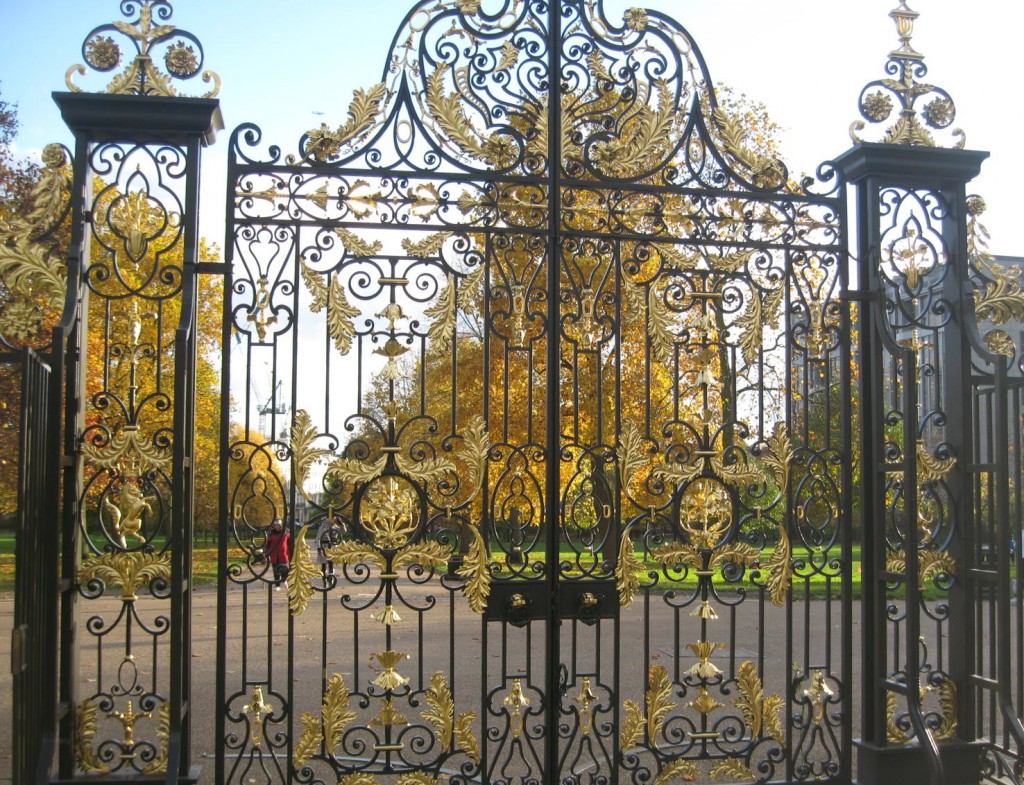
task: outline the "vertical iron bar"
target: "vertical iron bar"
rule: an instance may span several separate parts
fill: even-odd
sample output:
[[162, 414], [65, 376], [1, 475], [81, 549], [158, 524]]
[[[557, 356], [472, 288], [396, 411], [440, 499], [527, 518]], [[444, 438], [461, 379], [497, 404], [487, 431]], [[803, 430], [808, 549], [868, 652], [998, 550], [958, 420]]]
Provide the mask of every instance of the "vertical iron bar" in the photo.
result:
[[559, 642], [560, 634], [557, 602], [560, 531], [559, 511], [560, 405], [560, 329], [559, 322], [560, 250], [561, 100], [561, 0], [549, 0], [548, 15], [548, 168], [547, 315], [546, 460], [546, 517], [548, 522], [546, 564], [548, 593], [546, 631], [545, 695], [546, 704], [545, 721], [546, 733], [544, 781], [555, 782], [559, 780], [557, 731], [560, 702], [560, 653]]

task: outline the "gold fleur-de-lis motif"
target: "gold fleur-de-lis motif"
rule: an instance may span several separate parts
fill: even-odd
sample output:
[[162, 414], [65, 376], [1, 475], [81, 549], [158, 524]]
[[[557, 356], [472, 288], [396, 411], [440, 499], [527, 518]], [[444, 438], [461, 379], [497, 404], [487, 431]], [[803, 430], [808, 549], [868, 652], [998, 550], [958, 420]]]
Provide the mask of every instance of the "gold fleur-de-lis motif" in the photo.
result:
[[834, 696], [834, 692], [828, 684], [823, 670], [817, 668], [812, 675], [811, 686], [803, 691], [803, 695], [813, 708], [812, 719], [815, 724], [823, 724], [825, 717], [825, 707], [829, 700]]
[[262, 685], [256, 685], [253, 690], [252, 696], [249, 703], [243, 707], [243, 712], [252, 716], [250, 727], [250, 739], [253, 746], [258, 747], [262, 744], [262, 721], [273, 712], [273, 706], [265, 700]]
[[593, 721], [592, 706], [598, 699], [591, 688], [591, 681], [590, 677], [583, 677], [581, 690], [575, 701], [581, 705], [580, 714], [580, 731], [585, 736], [589, 734], [593, 726]]
[[530, 705], [530, 699], [524, 694], [520, 678], [513, 679], [511, 688], [509, 693], [504, 699], [502, 704], [509, 708], [510, 724], [513, 738], [517, 739], [521, 737], [523, 730], [524, 721], [523, 710]]

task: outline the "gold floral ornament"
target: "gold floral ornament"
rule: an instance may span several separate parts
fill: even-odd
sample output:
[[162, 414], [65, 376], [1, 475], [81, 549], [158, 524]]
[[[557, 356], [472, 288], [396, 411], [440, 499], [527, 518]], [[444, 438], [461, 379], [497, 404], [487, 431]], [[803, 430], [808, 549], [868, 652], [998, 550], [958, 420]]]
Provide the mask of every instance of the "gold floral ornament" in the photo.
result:
[[631, 30], [637, 32], [643, 32], [647, 27], [649, 21], [647, 11], [639, 8], [629, 8], [625, 13], [623, 19], [626, 27]]
[[[919, 14], [908, 7], [907, 0], [900, 0], [900, 5], [889, 14], [896, 24], [900, 47], [890, 52], [887, 71], [899, 77], [875, 80], [864, 87], [859, 98], [859, 109], [862, 119], [851, 124], [850, 135], [854, 142], [877, 141], [886, 144], [938, 146], [933, 132], [949, 129], [955, 120], [955, 105], [946, 91], [931, 84], [917, 81], [927, 73], [923, 55], [911, 46], [914, 24]], [[860, 134], [869, 124], [878, 125], [890, 120], [898, 103], [899, 109], [895, 120], [879, 134], [880, 139], [864, 140]], [[966, 140], [964, 132], [958, 128], [949, 132], [950, 140], [956, 148], [963, 148]]]
[[28, 210], [23, 214], [9, 220], [0, 219], [0, 282], [10, 291], [10, 297], [0, 310], [0, 335], [5, 339], [23, 341], [38, 335], [47, 314], [58, 314], [62, 308], [66, 287], [66, 274], [63, 260], [46, 238], [64, 216], [70, 197], [71, 177], [65, 150], [59, 143], [45, 146], [42, 157], [44, 167], [29, 194]]
[[334, 130], [325, 124], [306, 132], [305, 151], [306, 155], [319, 163], [336, 160], [340, 155], [343, 146], [358, 140], [374, 127], [375, 122], [381, 115], [388, 93], [384, 83], [378, 83], [368, 90], [356, 89], [349, 107], [347, 121]]
[[[172, 10], [168, 2], [157, 3], [155, 9], [152, 0], [146, 0], [140, 5], [138, 18], [130, 21], [115, 21], [96, 28], [88, 37], [83, 48], [86, 65], [100, 74], [112, 71], [123, 63], [123, 52], [114, 35], [123, 37], [136, 53], [125, 68], [113, 78], [104, 91], [109, 94], [174, 97], [179, 95], [172, 81], [189, 79], [200, 73], [203, 60], [202, 49], [194, 35], [169, 24], [160, 24], [171, 17]], [[220, 79], [213, 71], [203, 71], [201, 77], [204, 82], [214, 84], [201, 98], [214, 98], [220, 91]], [[72, 92], [83, 92], [82, 88], [73, 83], [73, 74], [85, 75], [89, 72], [85, 65], [77, 64], [70, 67], [66, 74], [66, 85]], [[154, 48], [165, 46], [163, 60], [164, 71], [158, 68], [154, 60]]]
[[[969, 266], [969, 275], [974, 285], [975, 314], [978, 321], [988, 321], [996, 326], [1024, 320], [1024, 288], [1021, 284], [1021, 268], [999, 265], [988, 248], [989, 234], [979, 219], [986, 209], [986, 204], [980, 196], [975, 195], [966, 199], [967, 223], [967, 243]], [[1007, 332], [1000, 330], [985, 330], [984, 337], [987, 345], [994, 353], [1013, 358], [1017, 352], [1017, 347], [1013, 339]]]

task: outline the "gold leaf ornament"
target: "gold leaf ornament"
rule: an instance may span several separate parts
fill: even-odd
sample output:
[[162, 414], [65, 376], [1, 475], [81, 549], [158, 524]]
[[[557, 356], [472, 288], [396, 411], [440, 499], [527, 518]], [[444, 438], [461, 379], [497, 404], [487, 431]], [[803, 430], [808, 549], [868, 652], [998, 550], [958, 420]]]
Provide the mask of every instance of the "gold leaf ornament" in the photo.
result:
[[137, 590], [144, 584], [157, 579], [170, 580], [171, 572], [170, 553], [159, 554], [136, 551], [129, 552], [118, 551], [113, 553], [94, 554], [83, 562], [78, 572], [77, 581], [81, 586], [97, 578], [106, 584], [120, 586], [122, 593], [120, 599], [124, 602], [133, 602], [137, 600]]
[[304, 260], [300, 260], [300, 273], [303, 281], [312, 298], [310, 305], [310, 312], [319, 313], [326, 308], [328, 330], [340, 355], [346, 355], [351, 349], [355, 328], [353, 320], [361, 314], [361, 310], [350, 305], [344, 288], [337, 276], [333, 276], [329, 286], [325, 283], [321, 274], [311, 269]]
[[782, 697], [776, 694], [765, 695], [761, 679], [753, 662], [744, 661], [740, 666], [737, 678], [737, 687], [739, 694], [733, 702], [743, 715], [752, 737], [759, 737], [764, 733], [780, 744], [784, 743], [785, 736], [781, 718], [781, 711], [785, 705]]
[[445, 751], [449, 750], [454, 737], [454, 700], [445, 675], [440, 672], [436, 672], [431, 679], [430, 686], [424, 697], [428, 708], [422, 712], [423, 719], [432, 725], [441, 749]]
[[311, 549], [305, 537], [310, 524], [306, 524], [298, 531], [291, 565], [286, 580], [288, 595], [289, 608], [293, 616], [299, 616], [306, 610], [309, 601], [315, 592], [313, 582], [321, 575], [312, 562]]
[[475, 613], [482, 614], [486, 609], [490, 591], [491, 576], [486, 545], [478, 526], [474, 525], [468, 528], [472, 536], [467, 555], [462, 566], [457, 570], [457, 574], [467, 581], [463, 591], [469, 602], [470, 607]]
[[308, 139], [306, 150], [317, 162], [333, 161], [339, 157], [342, 146], [370, 130], [382, 110], [382, 105], [387, 96], [386, 86], [382, 83], [378, 83], [367, 90], [355, 89], [348, 111], [348, 120], [332, 132], [326, 124], [307, 132]]
[[654, 781], [654, 785], [667, 785], [675, 781], [693, 781], [699, 776], [700, 770], [696, 762], [689, 760], [680, 758], [665, 763], [658, 775]]
[[109, 765], [99, 759], [93, 746], [93, 740], [97, 734], [98, 706], [92, 699], [87, 698], [78, 705], [75, 717], [75, 728], [74, 745], [76, 759], [81, 770], [87, 774], [107, 774], [110, 770]]
[[621, 534], [618, 557], [616, 563], [614, 574], [619, 595], [619, 602], [621, 607], [627, 607], [632, 603], [633, 598], [640, 588], [640, 579], [637, 573], [643, 568], [643, 564], [635, 554], [629, 527]]
[[671, 711], [677, 706], [672, 696], [672, 682], [667, 670], [663, 665], [651, 665], [649, 672], [649, 686], [645, 694], [646, 706], [646, 730], [649, 743], [657, 747], [657, 739]]

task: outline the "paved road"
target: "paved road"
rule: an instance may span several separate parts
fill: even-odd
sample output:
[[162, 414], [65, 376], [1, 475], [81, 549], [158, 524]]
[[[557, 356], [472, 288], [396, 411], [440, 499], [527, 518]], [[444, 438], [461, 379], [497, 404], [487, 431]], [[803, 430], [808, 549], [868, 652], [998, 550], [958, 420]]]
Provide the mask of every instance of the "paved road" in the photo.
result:
[[[479, 618], [460, 602], [450, 609], [437, 608], [420, 616], [406, 614], [405, 622], [394, 627], [393, 649], [416, 652], [421, 638], [426, 681], [437, 662], [458, 684], [457, 695], [468, 696], [478, 687], [481, 667], [487, 667], [489, 683], [522, 670], [528, 660], [535, 680], [540, 669], [542, 636], [515, 631], [504, 642], [492, 633], [485, 647]], [[748, 601], [736, 608], [730, 636], [730, 612], [719, 605], [721, 618], [709, 623], [708, 639], [728, 646], [712, 658], [726, 670], [747, 659], [755, 660], [761, 647], [766, 652], [765, 677], [767, 691], [774, 691], [793, 671], [787, 664], [787, 625], [794, 630], [793, 646], [788, 651], [789, 666], [802, 666], [805, 646], [812, 649], [811, 668], [826, 664], [820, 649], [827, 626], [838, 645], [840, 618], [825, 602], [796, 603], [788, 622], [785, 610], [768, 606], [763, 617], [757, 614], [756, 604]], [[348, 650], [351, 646], [351, 629], [343, 625], [354, 617], [332, 599], [325, 614], [315, 603], [295, 625], [292, 683], [296, 714], [317, 709], [323, 671], [342, 673], [347, 680], [366, 683], [377, 675], [368, 668], [354, 674]], [[279, 690], [285, 677], [287, 616], [285, 592], [259, 591], [250, 593], [243, 611], [240, 592], [234, 595], [229, 624], [232, 630], [228, 671], [229, 686], [258, 676], [261, 667], [272, 673]], [[193, 729], [194, 757], [203, 767], [202, 784], [213, 782], [216, 592], [205, 586], [194, 594], [195, 629], [192, 665], [195, 686]], [[672, 668], [677, 652], [675, 643], [696, 640], [701, 622], [687, 611], [674, 615], [659, 595], [650, 602], [648, 662]], [[620, 628], [620, 697], [642, 700], [644, 665], [642, 602], [624, 612]], [[594, 626], [563, 624], [563, 643], [580, 670], [599, 669], [608, 681], [614, 652], [612, 624]], [[0, 597], [0, 722], [9, 729], [11, 684], [8, 668], [13, 597]], [[359, 660], [367, 663], [369, 652], [385, 649], [382, 624], [362, 626]], [[0, 784], [11, 779], [11, 737], [9, 731], [0, 733]], [[99, 609], [111, 619], [121, 603], [112, 598], [90, 603], [90, 614]], [[681, 671], [698, 663], [693, 652], [684, 648], [678, 654]], [[357, 587], [350, 591], [350, 604], [372, 601], [374, 595]], [[95, 655], [90, 649], [82, 659], [83, 678], [88, 684]], [[431, 590], [419, 587], [407, 595], [412, 604], [421, 603]], [[239, 651], [245, 641], [248, 672], [242, 674]], [[855, 640], [859, 629], [859, 603], [852, 608]], [[274, 619], [269, 648], [265, 645], [269, 620]], [[243, 614], [251, 634], [239, 635]], [[380, 602], [371, 602], [367, 613], [382, 610]], [[833, 647], [833, 668], [838, 668], [838, 647]], [[330, 641], [325, 647], [322, 632], [326, 624]]]

